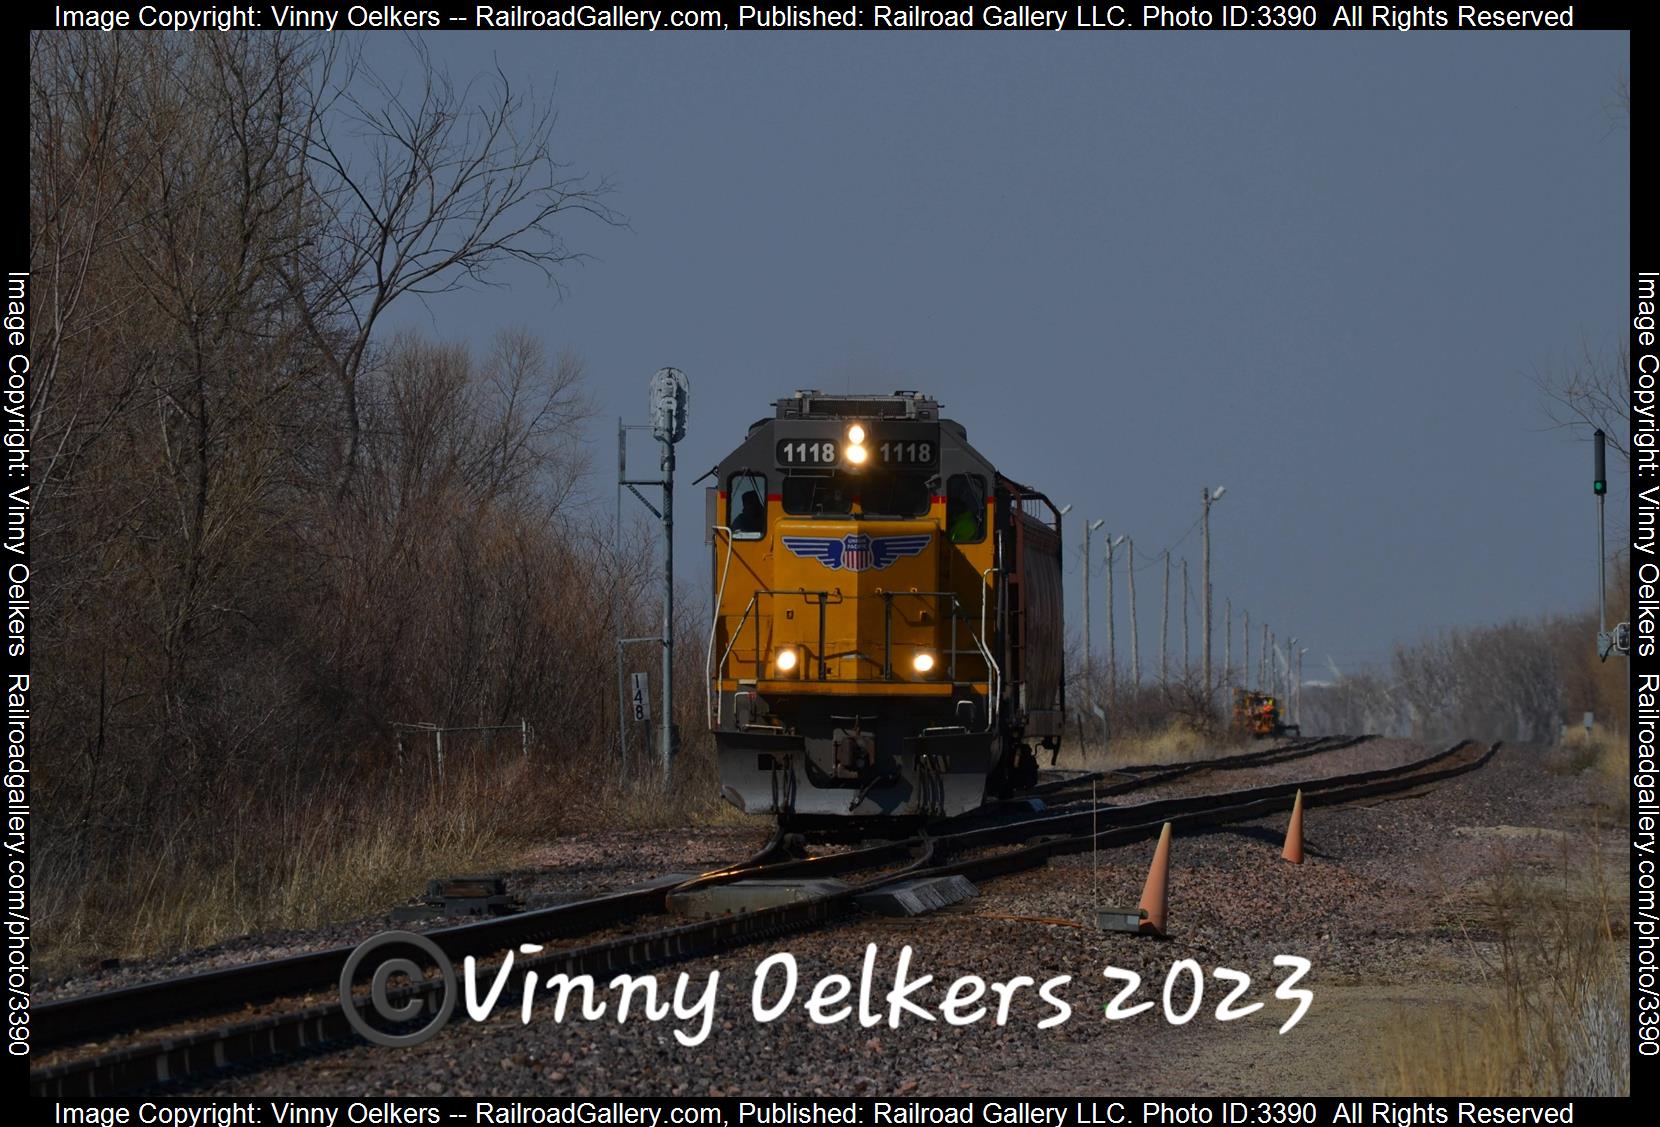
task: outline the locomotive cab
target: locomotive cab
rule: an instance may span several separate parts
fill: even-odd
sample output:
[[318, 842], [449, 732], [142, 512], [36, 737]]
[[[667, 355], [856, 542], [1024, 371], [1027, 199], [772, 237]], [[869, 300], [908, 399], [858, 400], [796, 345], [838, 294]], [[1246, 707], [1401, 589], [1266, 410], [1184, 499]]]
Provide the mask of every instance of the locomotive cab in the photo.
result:
[[885, 396], [825, 396], [808, 391], [777, 401], [775, 416], [754, 424], [743, 443], [718, 466], [711, 527], [715, 612], [708, 652], [708, 714], [718, 747], [723, 795], [742, 811], [799, 818], [929, 817], [961, 813], [1036, 772], [1029, 738], [1055, 747], [1062, 729], [1059, 518], [1045, 498], [1007, 480], [971, 446], [961, 425], [940, 418], [936, 401], [911, 391]]

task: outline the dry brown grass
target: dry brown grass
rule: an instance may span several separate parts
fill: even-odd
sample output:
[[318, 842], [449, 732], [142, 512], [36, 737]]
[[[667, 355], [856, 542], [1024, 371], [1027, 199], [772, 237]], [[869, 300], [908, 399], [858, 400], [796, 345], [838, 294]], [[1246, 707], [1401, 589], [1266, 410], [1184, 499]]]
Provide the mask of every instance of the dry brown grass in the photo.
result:
[[1209, 758], [1225, 753], [1240, 743], [1232, 735], [1208, 732], [1187, 718], [1177, 717], [1152, 730], [1130, 732], [1116, 737], [1104, 748], [1092, 744], [1083, 761], [1088, 769], [1104, 769], [1152, 763], [1177, 763]]
[[218, 851], [193, 849], [194, 833], [184, 829], [151, 856], [135, 857], [83, 886], [39, 888], [44, 913], [36, 965], [52, 976], [112, 956], [126, 960], [198, 948], [243, 935], [315, 927], [380, 913], [419, 894], [432, 877], [509, 866], [526, 850], [562, 833], [599, 829], [633, 829], [700, 824], [742, 824], [742, 816], [716, 797], [712, 769], [697, 755], [688, 757], [668, 794], [656, 781], [631, 783], [576, 765], [559, 771], [512, 755], [490, 765], [456, 764], [441, 787], [424, 775], [389, 779], [381, 787], [345, 785], [293, 804], [265, 799], [224, 813], [231, 828]]
[[1513, 859], [1502, 863], [1469, 920], [1459, 922], [1481, 967], [1490, 1000], [1472, 1011], [1413, 1012], [1400, 1015], [1383, 1041], [1381, 1089], [1388, 1096], [1559, 1096], [1630, 1094], [1628, 959], [1618, 931], [1625, 907], [1599, 858], [1575, 862], [1567, 856], [1551, 871], [1529, 870]]
[[1548, 769], [1561, 775], [1585, 775], [1591, 800], [1607, 808], [1612, 819], [1618, 822], [1627, 821], [1629, 812], [1629, 789], [1627, 779], [1629, 764], [1629, 748], [1627, 743], [1606, 728], [1599, 727], [1588, 733], [1582, 728], [1570, 728], [1547, 761]]

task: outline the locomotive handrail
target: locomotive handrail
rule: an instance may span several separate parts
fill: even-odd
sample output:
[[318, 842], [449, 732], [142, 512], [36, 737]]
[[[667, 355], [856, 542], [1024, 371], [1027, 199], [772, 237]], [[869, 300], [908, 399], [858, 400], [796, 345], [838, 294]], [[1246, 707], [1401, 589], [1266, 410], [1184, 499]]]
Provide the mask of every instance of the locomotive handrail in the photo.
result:
[[1001, 670], [983, 639], [986, 632], [986, 618], [988, 602], [987, 593], [991, 576], [998, 571], [996, 564], [981, 572], [981, 616], [980, 631], [975, 637], [976, 643], [980, 648], [988, 668], [988, 731], [994, 727], [1001, 686]]
[[[841, 591], [810, 591], [804, 588], [792, 589], [763, 589], [755, 590], [752, 601], [763, 596], [799, 596], [803, 598], [815, 597], [819, 608], [817, 644], [814, 653], [819, 666], [818, 680], [825, 680], [827, 671], [825, 659], [825, 609], [833, 594], [837, 603], [845, 601], [845, 597]], [[756, 616], [756, 660], [759, 668], [762, 649], [760, 634], [760, 615]]]
[[[743, 625], [755, 603], [755, 597], [753, 593], [745, 608], [722, 656], [719, 667], [719, 674], [724, 674], [727, 660], [741, 633]], [[719, 675], [712, 674], [706, 662], [706, 675], [710, 676], [710, 682], [713, 688], [713, 707], [710, 712], [709, 722], [711, 731], [715, 730], [721, 694], [720, 683], [724, 678]], [[711, 631], [711, 653], [714, 639], [720, 619], [718, 605]]]
[[[950, 654], [951, 658], [949, 673], [952, 681], [956, 682], [957, 642], [957, 626], [960, 618], [966, 618], [965, 609], [955, 591], [916, 591], [880, 591], [884, 601], [884, 660], [883, 677], [892, 680], [892, 622], [893, 599], [897, 597], [940, 598], [949, 597], [952, 605]], [[988, 702], [987, 731], [991, 730], [996, 713], [996, 693], [1000, 685], [1000, 670], [980, 635], [970, 628], [969, 633], [981, 658], [986, 662], [987, 674], [986, 679]], [[982, 587], [982, 627], [983, 631], [985, 595]]]
[[[727, 543], [727, 553], [716, 595], [709, 639], [706, 649], [706, 686], [712, 681], [713, 651], [720, 618], [719, 609], [722, 603], [734, 547], [734, 537], [730, 526], [715, 525], [713, 530], [726, 533]], [[713, 699], [706, 687], [706, 717], [709, 731], [715, 731], [719, 702], [719, 682], [715, 679]], [[723, 653], [722, 664], [723, 669], [726, 657]]]
[[[950, 674], [952, 681], [956, 682], [957, 624], [965, 609], [955, 591], [884, 591], [884, 677], [892, 679], [892, 655], [891, 630], [892, 600], [896, 597], [950, 597], [952, 605], [951, 625], [952, 629]], [[986, 592], [982, 582], [981, 595], [981, 630], [977, 633], [970, 627], [969, 634], [987, 668], [986, 689], [988, 701], [987, 723], [984, 731], [990, 731], [994, 728], [998, 710], [998, 697], [1001, 685], [1001, 670], [983, 638], [986, 608]], [[982, 581], [995, 569], [989, 568], [982, 575]]]
[[884, 599], [884, 660], [883, 677], [890, 680], [893, 676], [892, 661], [892, 623], [893, 599], [910, 597], [919, 598], [950, 598], [952, 603], [951, 627], [952, 631], [950, 648], [951, 660], [949, 671], [952, 681], [956, 681], [956, 630], [958, 615], [962, 608], [955, 591], [882, 590], [877, 593]]
[[[716, 726], [723, 693], [721, 683], [725, 678], [729, 659], [761, 597], [798, 597], [815, 600], [819, 610], [818, 637], [814, 657], [819, 667], [818, 681], [827, 680], [824, 608], [832, 602], [843, 602], [847, 596], [841, 591], [814, 591], [803, 588], [789, 589], [760, 588], [753, 592], [731, 633], [717, 669], [706, 660], [706, 671], [711, 691], [706, 692], [710, 729]], [[884, 644], [883, 677], [892, 680], [891, 617], [894, 597], [947, 598], [951, 600], [951, 660], [949, 672], [952, 681], [956, 680], [958, 621], [967, 617], [957, 593], [953, 591], [883, 591], [884, 611]], [[986, 609], [986, 595], [982, 584], [981, 601], [981, 631], [968, 630], [977, 652], [987, 666], [986, 690], [988, 698], [987, 731], [994, 726], [998, 710], [997, 694], [1000, 690], [1001, 671], [983, 637]], [[755, 654], [759, 667], [763, 648], [760, 632], [761, 615], [756, 614]], [[722, 616], [716, 613], [711, 629], [710, 656]]]
[[[1052, 501], [1042, 492], [1014, 481], [1000, 474], [1001, 481], [1007, 485], [1012, 500], [1022, 503], [1016, 511], [1024, 515], [1040, 521], [1051, 531], [1059, 534], [1061, 530], [1061, 513]], [[1049, 511], [1051, 519], [1046, 521], [1037, 513], [1025, 508], [1025, 502], [1041, 502]]]
[[[709, 711], [710, 730], [714, 730], [717, 720], [721, 694], [720, 683], [724, 676], [728, 659], [742, 633], [750, 614], [761, 596], [818, 596], [820, 609], [818, 646], [816, 650], [821, 666], [821, 679], [823, 679], [824, 623], [824, 609], [833, 594], [839, 603], [845, 598], [840, 591], [809, 591], [803, 588], [790, 590], [761, 588], [754, 591], [730, 636], [728, 644], [722, 655], [717, 676], [706, 660], [706, 674], [713, 687], [713, 694], [706, 693], [706, 701], [712, 697], [713, 706]], [[760, 627], [760, 616], [757, 614], [756, 658], [759, 666], [761, 652]], [[711, 629], [711, 640], [709, 651], [712, 655], [714, 639], [720, 619], [718, 608]]]

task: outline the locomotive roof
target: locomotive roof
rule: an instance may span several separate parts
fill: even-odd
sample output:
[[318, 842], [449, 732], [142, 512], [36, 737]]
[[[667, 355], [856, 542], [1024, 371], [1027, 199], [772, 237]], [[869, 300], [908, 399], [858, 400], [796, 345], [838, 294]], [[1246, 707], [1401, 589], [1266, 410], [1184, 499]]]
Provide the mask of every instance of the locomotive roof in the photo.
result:
[[804, 389], [775, 402], [776, 419], [794, 419], [875, 418], [938, 421], [941, 404], [931, 397], [916, 391], [899, 390], [887, 395], [869, 394], [827, 394], [815, 389]]

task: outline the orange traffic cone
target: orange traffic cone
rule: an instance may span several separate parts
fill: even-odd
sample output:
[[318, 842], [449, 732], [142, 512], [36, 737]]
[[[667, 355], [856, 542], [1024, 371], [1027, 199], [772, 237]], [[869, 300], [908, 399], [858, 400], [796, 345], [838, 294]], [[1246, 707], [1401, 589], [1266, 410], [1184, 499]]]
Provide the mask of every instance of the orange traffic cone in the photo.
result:
[[1296, 793], [1293, 808], [1282, 854], [1282, 859], [1293, 864], [1302, 864], [1304, 859], [1303, 848], [1303, 798], [1300, 788]]
[[1167, 821], [1163, 826], [1138, 907], [1143, 915], [1140, 926], [1141, 933], [1165, 937], [1168, 908], [1168, 875], [1172, 826]]

